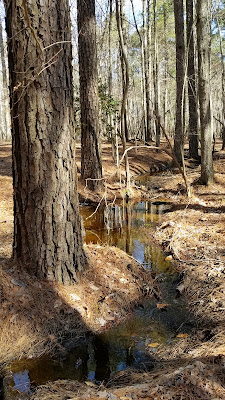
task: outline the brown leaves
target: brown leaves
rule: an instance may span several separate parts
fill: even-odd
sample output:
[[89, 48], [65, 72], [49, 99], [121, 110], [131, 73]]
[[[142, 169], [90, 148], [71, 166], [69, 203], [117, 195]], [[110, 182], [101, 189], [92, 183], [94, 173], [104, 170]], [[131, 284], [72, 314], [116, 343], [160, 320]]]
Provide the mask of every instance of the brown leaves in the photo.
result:
[[157, 309], [165, 309], [167, 307], [171, 305], [167, 303], [158, 303], [157, 305]]

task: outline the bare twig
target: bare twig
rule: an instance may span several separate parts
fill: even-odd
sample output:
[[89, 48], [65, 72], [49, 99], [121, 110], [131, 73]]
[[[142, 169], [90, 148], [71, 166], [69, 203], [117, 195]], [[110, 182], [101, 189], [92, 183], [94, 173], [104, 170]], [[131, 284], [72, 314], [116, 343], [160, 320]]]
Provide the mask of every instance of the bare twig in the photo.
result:
[[[150, 146], [144, 145], [138, 146], [138, 147], [143, 148], [154, 149], [162, 151], [169, 155], [174, 161], [182, 176], [183, 177], [187, 193], [187, 195], [189, 198], [191, 193], [190, 188], [190, 186], [187, 180], [186, 174], [182, 168], [179, 164], [173, 152], [173, 149], [168, 137], [168, 136], [164, 128], [160, 122], [159, 120], [159, 122], [160, 126], [166, 138], [170, 148], [171, 152], [167, 151], [169, 150], [164, 149], [154, 146]], [[131, 150], [135, 148], [136, 148], [136, 146], [131, 146], [125, 150], [122, 157], [120, 161], [120, 165], [121, 164], [124, 158], [126, 153]]]

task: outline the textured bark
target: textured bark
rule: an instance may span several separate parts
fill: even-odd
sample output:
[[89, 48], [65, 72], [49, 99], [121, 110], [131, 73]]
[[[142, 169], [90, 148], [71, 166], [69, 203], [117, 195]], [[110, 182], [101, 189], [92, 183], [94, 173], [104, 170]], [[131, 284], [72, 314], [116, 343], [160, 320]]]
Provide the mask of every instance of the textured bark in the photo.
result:
[[[120, 17], [121, 27], [124, 45], [125, 51], [127, 54], [127, 44], [126, 46], [127, 38], [127, 34], [124, 22], [126, 19], [124, 12], [124, 0], [120, 0], [120, 8], [119, 6], [120, 13]], [[126, 90], [126, 84], [127, 86], [126, 79], [126, 66], [123, 55], [123, 52], [120, 45], [120, 55], [121, 63], [122, 79], [123, 97]], [[126, 141], [130, 140], [129, 129], [128, 131], [127, 114], [127, 103], [125, 103], [124, 114], [123, 112], [124, 126], [124, 130]]]
[[2, 140], [6, 140], [9, 135], [8, 134], [8, 128], [7, 117], [9, 114], [9, 99], [8, 86], [8, 82], [6, 68], [6, 62], [5, 57], [4, 46], [2, 28], [2, 23], [0, 20], [0, 51], [1, 55], [2, 75], [3, 90], [2, 101], [3, 99], [2, 106], [2, 124], [1, 128], [2, 132]]
[[156, 7], [156, 0], [153, 0], [153, 21], [154, 41], [154, 50], [153, 71], [154, 91], [154, 110], [156, 117], [155, 123], [156, 133], [156, 146], [159, 147], [160, 143], [160, 124], [159, 103], [159, 84], [158, 63], [158, 59], [157, 38], [157, 34]]
[[124, 42], [122, 27], [121, 22], [121, 13], [119, 13], [119, 7], [118, 0], [116, 0], [116, 16], [118, 33], [119, 35], [119, 39], [123, 61], [125, 65], [126, 79], [126, 83], [125, 87], [123, 91], [123, 96], [122, 100], [120, 116], [121, 116], [121, 134], [123, 147], [123, 151], [125, 154], [125, 159], [126, 181], [126, 186], [129, 191], [130, 189], [130, 177], [129, 162], [128, 155], [126, 151], [126, 146], [125, 125], [125, 120], [124, 118], [128, 93], [129, 87], [129, 66], [126, 52], [126, 48]]
[[109, 57], [109, 67], [108, 76], [108, 80], [109, 96], [112, 97], [112, 51], [111, 47], [112, 37], [112, 19], [113, 15], [112, 6], [112, 0], [109, 0], [109, 24], [108, 39]]
[[193, 26], [193, 0], [186, 0], [186, 7], [187, 41], [188, 63], [187, 71], [188, 83], [188, 94], [189, 116], [189, 157], [197, 160], [199, 158], [198, 153], [198, 125], [197, 102], [196, 84], [195, 67], [195, 54], [194, 49]]
[[[76, 183], [75, 145], [72, 76], [72, 57], [68, 0], [51, 0], [49, 7], [41, 0], [26, 0], [27, 8], [35, 35], [31, 32], [22, 0], [5, 0], [8, 42], [13, 146], [14, 221], [14, 253], [31, 273], [42, 279], [56, 280], [63, 283], [70, 283], [77, 279], [77, 272], [82, 270], [86, 262], [82, 242]], [[69, 43], [57, 44], [41, 51], [42, 48], [61, 41], [69, 41]]]
[[198, 57], [198, 86], [200, 111], [201, 139], [201, 180], [203, 184], [208, 185], [213, 181], [213, 171], [212, 148], [211, 110], [210, 97], [210, 53], [211, 31], [211, 0], [197, 0], [196, 4], [197, 24], [197, 35]]
[[163, 121], [166, 132], [167, 130], [167, 121], [168, 93], [168, 86], [167, 82], [168, 78], [168, 53], [167, 34], [167, 15], [166, 4], [166, 0], [164, 0], [163, 7], [163, 23], [164, 29], [163, 44], [164, 48], [163, 50], [164, 56], [163, 54], [164, 64], [164, 73], [163, 71], [164, 79], [164, 84], [163, 103]]
[[224, 60], [223, 41], [223, 36], [219, 22], [217, 21], [219, 33], [220, 51], [221, 71], [221, 82], [222, 102], [222, 146], [222, 150], [224, 150], [225, 148], [225, 69]]
[[[146, 136], [145, 141], [147, 142], [151, 140], [152, 139], [151, 124], [152, 117], [151, 115], [150, 92], [150, 39], [149, 41], [150, 33], [150, 0], [147, 0], [147, 6], [146, 4], [146, 0], [143, 0], [143, 42], [144, 60], [144, 64], [145, 86], [145, 91], [146, 113]], [[146, 16], [147, 18], [147, 24], [146, 21]]]
[[[143, 122], [143, 127], [141, 128], [142, 136], [142, 137], [146, 143], [148, 140], [152, 140], [152, 130], [150, 130], [150, 137], [148, 137], [147, 130], [147, 114], [146, 105], [147, 101], [146, 99], [148, 96], [146, 96], [146, 84], [145, 73], [144, 46], [146, 46], [146, 43], [144, 43], [145, 31], [146, 29], [144, 25], [145, 25], [145, 19], [144, 17], [145, 13], [144, 9], [145, 1], [142, 1], [143, 13], [143, 17], [142, 36], [139, 30], [135, 14], [135, 12], [133, 0], [130, 0], [131, 2], [133, 18], [134, 20], [136, 31], [138, 35], [140, 41], [141, 53], [141, 84], [142, 102], [143, 118], [142, 116]], [[149, 48], [150, 50], [150, 22], [148, 26], [147, 24], [147, 46], [149, 54], [148, 62], [149, 64], [149, 72], [151, 63]], [[150, 14], [150, 10], [148, 10], [147, 23], [148, 25]], [[151, 92], [150, 80], [149, 79], [149, 97]], [[151, 121], [149, 118], [150, 125], [151, 127]], [[149, 7], [150, 5], [150, 1], [148, 1]], [[137, 114], [138, 112], [138, 107], [137, 109]]]
[[182, 162], [184, 142], [184, 124], [183, 126], [184, 117], [183, 113], [184, 109], [183, 105], [184, 101], [184, 57], [185, 53], [184, 40], [184, 28], [183, 5], [183, 0], [174, 0], [175, 31], [176, 41], [176, 118], [175, 127], [174, 148], [174, 152], [178, 162], [181, 164]]
[[92, 190], [102, 187], [102, 167], [99, 146], [99, 111], [98, 88], [97, 56], [96, 37], [95, 1], [96, 0], [78, 0], [77, 3], [78, 40], [79, 69], [80, 85], [81, 122], [81, 178], [87, 182], [88, 187]]

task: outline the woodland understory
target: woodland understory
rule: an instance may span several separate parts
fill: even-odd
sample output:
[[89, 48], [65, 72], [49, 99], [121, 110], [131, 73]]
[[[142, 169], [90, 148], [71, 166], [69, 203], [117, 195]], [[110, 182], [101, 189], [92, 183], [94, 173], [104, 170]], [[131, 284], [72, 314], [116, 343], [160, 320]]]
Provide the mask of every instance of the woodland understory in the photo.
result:
[[[152, 187], [148, 190], [140, 186], [133, 187], [133, 197], [162, 200], [174, 205], [171, 211], [161, 216], [160, 224], [156, 227], [143, 228], [143, 234], [163, 248], [166, 256], [170, 255], [181, 277], [177, 290], [186, 297], [189, 309], [197, 323], [191, 334], [183, 336], [175, 343], [157, 346], [156, 352], [149, 346], [149, 356], [154, 355], [156, 365], [153, 372], [128, 370], [120, 372], [105, 385], [98, 386], [69, 381], [57, 381], [37, 388], [30, 398], [34, 400], [41, 399], [93, 399], [130, 399], [225, 399], [224, 377], [225, 358], [225, 326], [224, 322], [225, 306], [224, 260], [225, 262], [224, 215], [224, 166], [225, 152], [220, 150], [222, 143], [217, 143], [214, 159], [215, 182], [209, 187], [199, 184], [200, 167], [196, 163], [186, 162], [187, 179], [192, 189], [192, 195], [187, 198], [181, 175], [172, 167], [168, 157], [162, 153], [144, 148], [133, 150], [130, 160], [132, 179], [141, 173], [162, 169], [162, 165], [167, 168], [161, 172], [153, 173]], [[159, 295], [157, 285], [147, 273], [122, 251], [104, 246], [89, 245], [84, 247], [89, 259], [89, 268], [76, 285], [68, 288], [58, 284], [52, 284], [32, 278], [11, 260], [13, 228], [11, 162], [11, 145], [3, 143], [0, 147], [1, 156], [0, 173], [1, 196], [0, 200], [1, 214], [1, 240], [0, 259], [1, 263], [0, 360], [4, 376], [7, 364], [14, 359], [38, 357], [44, 354], [62, 351], [62, 340], [70, 333], [71, 337], [78, 342], [83, 340], [86, 332], [97, 332], [110, 327], [131, 313], [136, 304], [143, 300], [143, 286], [149, 296]], [[113, 165], [110, 160], [110, 146], [106, 142], [102, 145], [103, 175], [106, 179], [108, 200], [118, 198], [125, 194], [125, 190], [117, 179]], [[81, 201], [88, 200], [98, 204], [101, 199], [106, 199], [104, 189], [93, 197], [86, 187], [79, 184], [78, 190]], [[100, 297], [106, 299], [98, 312], [96, 305]], [[124, 295], [111, 297], [110, 293], [121, 291], [122, 287]], [[102, 327], [101, 316], [108, 320], [106, 326]], [[79, 171], [79, 145], [77, 151], [77, 162]], [[111, 287], [105, 288], [110, 276]], [[125, 285], [121, 283], [121, 276], [127, 281]], [[19, 399], [28, 397], [19, 393]], [[127, 265], [133, 265], [128, 270]]]

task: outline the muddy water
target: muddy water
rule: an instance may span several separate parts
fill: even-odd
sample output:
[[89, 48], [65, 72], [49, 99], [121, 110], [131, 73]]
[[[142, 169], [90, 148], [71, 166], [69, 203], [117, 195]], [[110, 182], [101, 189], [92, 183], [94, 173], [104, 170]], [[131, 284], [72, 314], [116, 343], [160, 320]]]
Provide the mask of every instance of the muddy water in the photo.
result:
[[[55, 360], [44, 358], [36, 360], [15, 363], [10, 366], [11, 374], [9, 385], [12, 390], [12, 399], [15, 392], [30, 393], [35, 385], [59, 379], [75, 379], [81, 381], [90, 380], [96, 382], [106, 381], [117, 372], [124, 370], [128, 367], [151, 369], [155, 366], [154, 352], [160, 344], [177, 340], [177, 334], [188, 332], [190, 328], [188, 317], [183, 299], [177, 297], [176, 286], [177, 275], [171, 263], [165, 261], [165, 256], [159, 248], [151, 244], [143, 228], [159, 223], [161, 214], [169, 211], [171, 207], [165, 203], [159, 203], [141, 202], [133, 204], [124, 204], [113, 204], [98, 210], [88, 206], [81, 207], [81, 211], [83, 226], [83, 235], [86, 243], [105, 243], [119, 247], [131, 255], [147, 268], [151, 269], [160, 283], [162, 294], [161, 303], [166, 303], [170, 305], [164, 309], [157, 308], [157, 300], [149, 300], [138, 307], [130, 318], [108, 332], [96, 336], [90, 335], [78, 348], [68, 348], [69, 344], [65, 343], [66, 352]], [[147, 350], [150, 346], [152, 350], [151, 358]]]

